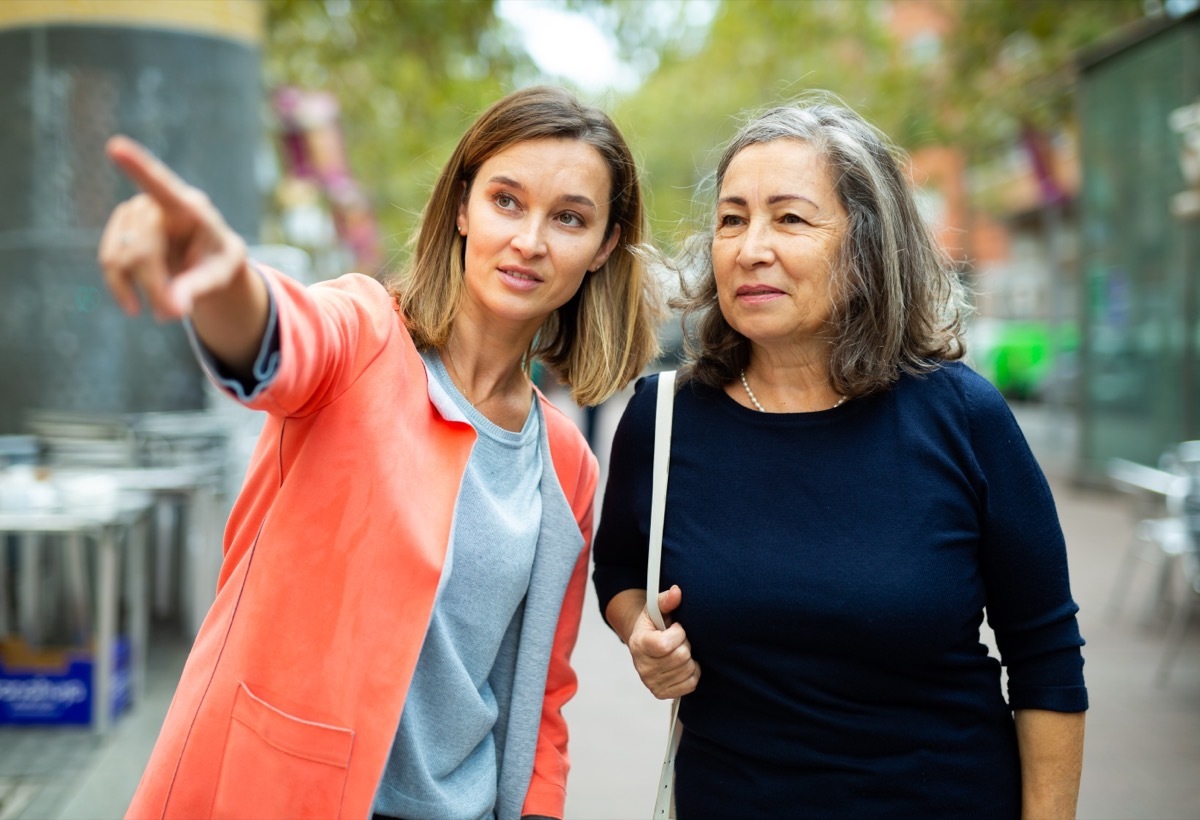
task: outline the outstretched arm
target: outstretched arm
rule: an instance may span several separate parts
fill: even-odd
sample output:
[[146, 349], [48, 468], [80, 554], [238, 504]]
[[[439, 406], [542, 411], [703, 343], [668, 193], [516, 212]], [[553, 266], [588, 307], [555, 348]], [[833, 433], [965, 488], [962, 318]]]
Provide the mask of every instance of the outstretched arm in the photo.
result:
[[113, 298], [129, 316], [138, 314], [143, 299], [159, 321], [190, 318], [198, 338], [231, 375], [247, 377], [260, 348], [269, 313], [269, 295], [263, 279], [248, 264], [245, 242], [232, 230], [204, 193], [186, 183], [136, 141], [117, 135], [105, 146], [110, 160], [141, 189], [141, 193], [115, 207], [102, 234], [98, 256], [106, 284]]

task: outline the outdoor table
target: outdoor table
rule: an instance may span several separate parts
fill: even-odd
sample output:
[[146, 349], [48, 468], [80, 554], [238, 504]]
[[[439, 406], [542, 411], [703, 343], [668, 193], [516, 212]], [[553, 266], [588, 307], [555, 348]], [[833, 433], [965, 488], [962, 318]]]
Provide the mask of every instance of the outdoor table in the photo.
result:
[[[0, 511], [0, 544], [8, 534], [16, 536], [20, 545], [19, 575], [13, 585], [17, 598], [18, 630], [36, 645], [40, 641], [39, 606], [42, 579], [36, 571], [38, 550], [54, 541], [44, 536], [64, 535], [66, 583], [73, 588], [75, 617], [85, 623], [90, 622], [85, 592], [88, 586], [84, 574], [84, 544], [91, 543], [96, 549], [95, 573], [91, 586], [95, 596], [94, 625], [88, 630], [94, 634], [91, 725], [96, 734], [104, 734], [110, 729], [112, 675], [117, 634], [120, 550], [124, 549], [125, 597], [129, 610], [130, 665], [133, 702], [139, 702], [144, 692], [148, 618], [145, 570], [145, 524], [154, 505], [152, 494], [122, 489], [110, 503], [103, 504], [20, 511]], [[8, 612], [7, 589], [7, 561], [0, 561], [0, 612]]]
[[[210, 464], [184, 463], [172, 466], [107, 468], [103, 475], [114, 480], [122, 489], [150, 493], [154, 498], [155, 543], [158, 547], [155, 556], [154, 608], [161, 613], [170, 609], [172, 563], [177, 560], [182, 566], [179, 612], [185, 633], [194, 636], [214, 597], [221, 556], [220, 548], [222, 516], [218, 499], [221, 492], [221, 476]], [[171, 548], [176, 530], [167, 518], [176, 504], [185, 517], [180, 554], [176, 554]], [[57, 468], [54, 475], [73, 475], [76, 471], [68, 468]]]

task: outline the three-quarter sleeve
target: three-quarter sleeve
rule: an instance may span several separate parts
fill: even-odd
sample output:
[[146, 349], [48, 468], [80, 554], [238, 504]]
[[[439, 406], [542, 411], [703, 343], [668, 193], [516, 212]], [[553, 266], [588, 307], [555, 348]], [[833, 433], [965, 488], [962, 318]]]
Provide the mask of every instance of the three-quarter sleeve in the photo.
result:
[[1089, 705], [1083, 678], [1082, 638], [1076, 616], [1079, 608], [1071, 596], [1065, 541], [1050, 488], [1010, 409], [993, 387], [980, 382], [966, 382], [964, 392], [971, 429], [971, 444], [982, 478], [980, 563], [987, 594], [987, 619], [994, 632], [1002, 663], [1008, 668], [1008, 699], [1012, 709], [1032, 708], [1066, 712], [1085, 711]]

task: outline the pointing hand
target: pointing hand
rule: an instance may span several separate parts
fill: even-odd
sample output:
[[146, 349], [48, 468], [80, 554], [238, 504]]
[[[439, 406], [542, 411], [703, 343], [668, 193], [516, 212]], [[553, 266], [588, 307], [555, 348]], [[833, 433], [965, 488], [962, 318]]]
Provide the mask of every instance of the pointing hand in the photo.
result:
[[139, 313], [141, 297], [159, 320], [177, 319], [190, 314], [197, 300], [228, 287], [239, 277], [249, 273], [245, 243], [228, 225], [203, 192], [185, 182], [141, 145], [124, 136], [110, 138], [105, 149], [111, 161], [139, 187], [142, 192], [115, 207], [103, 232], [98, 255], [105, 282], [115, 301], [131, 316]]

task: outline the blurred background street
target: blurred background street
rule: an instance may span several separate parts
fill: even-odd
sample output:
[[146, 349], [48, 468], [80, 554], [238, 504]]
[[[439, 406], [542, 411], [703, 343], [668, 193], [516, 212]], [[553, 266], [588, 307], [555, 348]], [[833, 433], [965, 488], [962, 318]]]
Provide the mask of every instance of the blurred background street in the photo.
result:
[[[709, 219], [699, 206], [718, 144], [736, 128], [736, 115], [821, 87], [839, 95], [905, 148], [922, 209], [974, 299], [969, 361], [1008, 398], [1052, 484], [1067, 538], [1091, 696], [1080, 818], [1200, 818], [1200, 566], [1183, 507], [1188, 478], [1199, 479], [1200, 401], [1200, 0], [846, 0], [479, 0], [457, 3], [352, 0], [0, 0], [0, 297], [0, 819], [120, 817], [140, 774], [218, 577], [221, 531], [262, 420], [219, 396], [203, 380], [180, 326], [124, 317], [103, 290], [95, 260], [101, 226], [114, 205], [133, 192], [103, 158], [104, 140], [119, 132], [138, 139], [208, 194], [258, 258], [309, 284], [353, 269], [381, 277], [405, 266], [410, 236], [437, 171], [466, 123], [507, 90], [540, 82], [562, 84], [609, 110], [630, 139], [647, 181], [652, 241], [672, 252]], [[590, 820], [646, 817], [658, 774], [668, 713], [644, 691], [590, 596], [575, 657], [582, 688], [567, 709], [574, 740], [567, 817]], [[602, 463], [628, 391], [588, 417], [551, 385], [547, 388], [590, 434]], [[668, 367], [682, 334], [674, 320], [662, 329]]]

